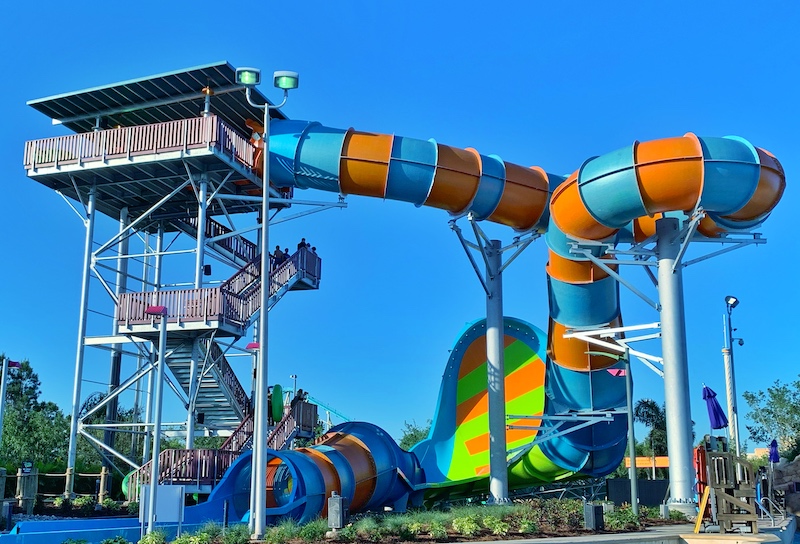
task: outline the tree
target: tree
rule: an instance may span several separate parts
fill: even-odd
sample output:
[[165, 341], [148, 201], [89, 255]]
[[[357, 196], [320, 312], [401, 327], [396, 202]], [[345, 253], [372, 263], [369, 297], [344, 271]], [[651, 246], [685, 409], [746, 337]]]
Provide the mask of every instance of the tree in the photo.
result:
[[648, 434], [643, 442], [650, 445], [650, 450], [653, 455], [667, 455], [666, 411], [664, 407], [651, 399], [642, 399], [637, 401], [634, 407], [634, 420], [647, 426], [649, 430]]
[[780, 380], [776, 380], [766, 391], [744, 392], [743, 396], [751, 411], [745, 417], [752, 421], [753, 425], [745, 425], [754, 441], [767, 444], [773, 439], [777, 439], [782, 456], [793, 460], [800, 452], [800, 379], [796, 379], [790, 384], [783, 384]]
[[411, 449], [415, 445], [428, 437], [432, 422], [428, 420], [427, 424], [424, 428], [417, 425], [413, 419], [411, 423], [405, 421], [402, 436], [399, 442], [399, 446], [403, 449], [407, 451]]
[[[29, 362], [25, 359], [17, 370], [9, 372], [5, 403], [6, 407], [2, 432], [2, 447], [0, 451], [0, 459], [9, 467], [19, 466], [22, 461], [33, 461], [40, 464], [46, 463], [50, 465], [62, 462], [66, 457], [69, 432], [69, 420], [55, 403], [40, 401], [40, 381]], [[1, 362], [6, 355], [0, 355]]]

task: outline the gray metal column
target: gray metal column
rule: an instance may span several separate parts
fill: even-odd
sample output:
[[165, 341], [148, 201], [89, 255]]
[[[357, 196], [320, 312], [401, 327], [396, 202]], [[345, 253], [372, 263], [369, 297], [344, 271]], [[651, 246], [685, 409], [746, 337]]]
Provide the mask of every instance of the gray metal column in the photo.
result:
[[638, 482], [636, 460], [636, 444], [634, 428], [633, 399], [633, 384], [630, 361], [630, 352], [626, 346], [624, 357], [625, 364], [626, 388], [628, 439], [630, 463], [629, 474], [631, 497], [631, 505], [633, 514], [638, 518], [639, 512], [639, 505]]
[[[208, 182], [204, 173], [200, 179], [198, 197], [198, 220], [196, 254], [195, 289], [201, 289], [203, 285], [203, 274], [206, 239], [207, 201], [207, 194]], [[186, 449], [193, 449], [196, 423], [193, 395], [197, 388], [198, 367], [199, 363], [196, 340], [193, 346], [190, 368], [189, 405], [187, 410], [186, 435]]]
[[269, 161], [269, 106], [264, 107], [264, 143], [263, 162], [261, 226], [261, 289], [260, 296], [258, 364], [256, 382], [256, 395], [254, 415], [253, 462], [255, 486], [251, 489], [253, 510], [251, 514], [253, 539], [262, 539], [266, 531], [266, 489], [268, 421], [268, 324], [269, 270], [269, 208], [270, 204]]
[[736, 402], [736, 394], [733, 364], [733, 350], [728, 347], [722, 348], [726, 386], [727, 407], [729, 426], [728, 430], [730, 439], [735, 445], [736, 456], [740, 455], [739, 433], [738, 426], [738, 416]]
[[[142, 276], [143, 280], [142, 287], [142, 291], [147, 290], [146, 286], [149, 275], [149, 259], [148, 255], [150, 236], [148, 232], [145, 231], [141, 233], [143, 237], [144, 247], [142, 261], [143, 265]], [[139, 411], [141, 406], [142, 393], [141, 386], [141, 377], [134, 386], [134, 396], [133, 409], [134, 417], [138, 418]], [[131, 438], [131, 448], [129, 454], [130, 459], [135, 459], [138, 448], [139, 435], [133, 434]], [[144, 364], [144, 357], [140, 354], [137, 358], [137, 372], [141, 370]]]
[[490, 503], [496, 504], [509, 502], [506, 445], [506, 423], [504, 381], [505, 376], [504, 365], [504, 340], [502, 282], [502, 265], [501, 242], [493, 239], [486, 247], [487, 267], [486, 271], [487, 299], [486, 339], [487, 347], [488, 408], [489, 422], [490, 488]]
[[[154, 291], [161, 291], [163, 257], [162, 255], [165, 230], [162, 222], [158, 228], [156, 239], [154, 270]], [[153, 422], [153, 408], [155, 381], [152, 369], [148, 374], [148, 388], [145, 418], [145, 423], [150, 424]], [[145, 436], [143, 455], [143, 464], [149, 460], [151, 452], [151, 433], [147, 432]], [[150, 356], [150, 363], [155, 362], [155, 347], [151, 343]]]
[[[118, 251], [115, 292], [117, 300], [122, 293], [127, 291], [129, 237], [124, 235], [128, 222], [128, 207], [120, 209], [119, 229], [121, 237], [117, 247]], [[122, 355], [122, 345], [118, 343], [112, 345], [108, 391], [109, 396], [120, 384], [120, 379]], [[118, 416], [118, 397], [114, 397], [107, 403], [105, 421], [110, 424], [116, 423]], [[114, 450], [115, 435], [114, 431], [107, 429], [104, 432], [104, 443]], [[119, 329], [117, 320], [112, 319], [112, 336], [117, 336]], [[103, 465], [109, 468], [111, 464], [109, 458], [104, 457]]]
[[190, 378], [188, 397], [186, 446], [187, 449], [194, 449], [195, 427], [195, 403], [198, 390], [199, 359], [200, 357], [199, 338], [195, 337], [192, 343]]
[[168, 325], [165, 311], [160, 320], [158, 367], [154, 408], [155, 421], [153, 427], [153, 451], [150, 475], [150, 489], [147, 508], [147, 535], [153, 532], [155, 523], [156, 501], [160, 470], [159, 465], [160, 439], [162, 416], [163, 386], [165, 379], [167, 331]]
[[671, 505], [682, 504], [691, 505], [694, 501], [694, 474], [692, 454], [692, 427], [688, 372], [688, 362], [685, 331], [685, 317], [681, 265], [675, 266], [680, 247], [680, 226], [677, 218], [663, 218], [656, 221], [658, 270], [658, 286], [661, 308], [662, 353], [664, 362], [665, 405], [667, 420], [667, 436], [670, 471]]
[[79, 306], [79, 317], [74, 381], [73, 386], [73, 397], [71, 414], [70, 435], [64, 496], [69, 498], [73, 496], [75, 462], [76, 458], [78, 434], [78, 422], [81, 403], [81, 389], [85, 347], [84, 338], [85, 340], [89, 292], [90, 269], [92, 258], [93, 237], [95, 221], [96, 189], [93, 185], [89, 190], [88, 201], [86, 211], [87, 216], [84, 222], [86, 233], [84, 251], [84, 263], [82, 277], [81, 295]]

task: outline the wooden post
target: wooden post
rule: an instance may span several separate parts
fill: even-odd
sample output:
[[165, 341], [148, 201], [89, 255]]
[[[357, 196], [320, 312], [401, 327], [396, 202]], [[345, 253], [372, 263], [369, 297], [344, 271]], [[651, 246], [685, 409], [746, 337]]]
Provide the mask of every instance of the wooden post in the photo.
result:
[[30, 473], [24, 474], [21, 469], [18, 469], [17, 476], [17, 488], [16, 498], [18, 501], [18, 506], [28, 515], [32, 514], [38, 488], [38, 468], [31, 468]]
[[107, 480], [109, 471], [107, 467], [103, 466], [101, 469], [100, 478], [100, 487], [98, 497], [98, 502], [102, 504], [102, 503], [108, 494], [107, 489]]

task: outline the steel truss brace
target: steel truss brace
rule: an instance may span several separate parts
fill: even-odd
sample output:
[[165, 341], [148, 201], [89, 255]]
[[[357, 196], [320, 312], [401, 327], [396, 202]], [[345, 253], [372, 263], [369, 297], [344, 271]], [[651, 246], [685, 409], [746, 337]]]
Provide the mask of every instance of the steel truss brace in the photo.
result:
[[448, 224], [457, 236], [484, 290], [488, 296], [489, 292], [486, 280], [471, 252], [470, 249], [480, 252], [488, 274], [492, 277], [503, 272], [533, 241], [540, 237], [539, 233], [529, 231], [514, 237], [512, 243], [500, 249], [500, 254], [515, 248], [514, 252], [498, 270], [491, 270], [485, 248], [490, 239], [479, 227], [473, 213], [467, 215], [476, 238], [476, 242], [472, 242], [465, 239], [456, 219], [450, 220]]
[[[629, 344], [635, 342], [661, 338], [661, 332], [631, 337], [619, 337], [620, 333], [653, 329], [660, 329], [660, 322], [655, 322], [647, 324], [598, 329], [569, 329], [564, 333], [564, 338], [576, 338], [595, 345], [623, 354], [627, 351], [630, 355], [634, 356], [654, 372], [662, 378], [664, 377], [662, 357], [652, 355], [630, 348]], [[611, 339], [614, 341], [607, 341], [603, 339]]]
[[[536, 445], [577, 431], [598, 423], [612, 421], [615, 415], [627, 414], [626, 410], [610, 410], [608, 411], [590, 411], [560, 415], [507, 415], [507, 420], [518, 419], [528, 419], [543, 422], [548, 421], [555, 424], [550, 426], [534, 425], [507, 425], [507, 429], [535, 430], [539, 432], [532, 442], [509, 451], [508, 463], [514, 462]], [[582, 422], [564, 430], [560, 430], [567, 422]]]

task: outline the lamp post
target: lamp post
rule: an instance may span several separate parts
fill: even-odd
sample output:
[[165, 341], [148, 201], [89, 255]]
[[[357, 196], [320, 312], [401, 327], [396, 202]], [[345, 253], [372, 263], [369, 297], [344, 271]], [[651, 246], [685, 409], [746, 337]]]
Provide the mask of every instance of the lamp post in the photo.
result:
[[276, 71], [273, 76], [274, 85], [284, 91], [283, 101], [277, 105], [253, 103], [251, 95], [252, 89], [261, 83], [261, 71], [253, 68], [238, 68], [236, 72], [236, 83], [245, 87], [248, 104], [264, 111], [263, 126], [262, 208], [261, 213], [261, 284], [258, 341], [259, 347], [257, 361], [256, 397], [254, 414], [253, 467], [253, 486], [251, 490], [251, 517], [252, 539], [261, 540], [266, 532], [266, 494], [268, 407], [267, 352], [268, 324], [268, 314], [267, 307], [269, 295], [269, 244], [268, 233], [270, 189], [269, 174], [269, 111], [283, 106], [288, 98], [288, 91], [299, 86], [299, 76], [296, 72], [284, 71]]
[[[731, 439], [735, 442], [736, 456], [740, 456], [740, 445], [739, 432], [734, 369], [733, 348], [733, 333], [735, 330], [732, 326], [731, 318], [732, 310], [737, 307], [740, 301], [736, 296], [725, 296], [726, 310], [724, 317], [724, 329], [725, 345], [722, 349], [724, 365], [730, 434]], [[740, 339], [740, 345], [743, 345], [743, 340]]]
[[293, 392], [294, 396], [297, 396], [297, 375], [295, 374], [293, 374], [289, 376], [291, 377], [289, 378], [293, 380]]
[[160, 471], [159, 462], [162, 414], [163, 384], [165, 378], [167, 327], [167, 308], [163, 306], [152, 306], [145, 309], [146, 314], [161, 317], [159, 340], [158, 372], [156, 384], [153, 431], [150, 482], [150, 487], [147, 508], [147, 524], [146, 533], [150, 535], [154, 531], [158, 482]]

